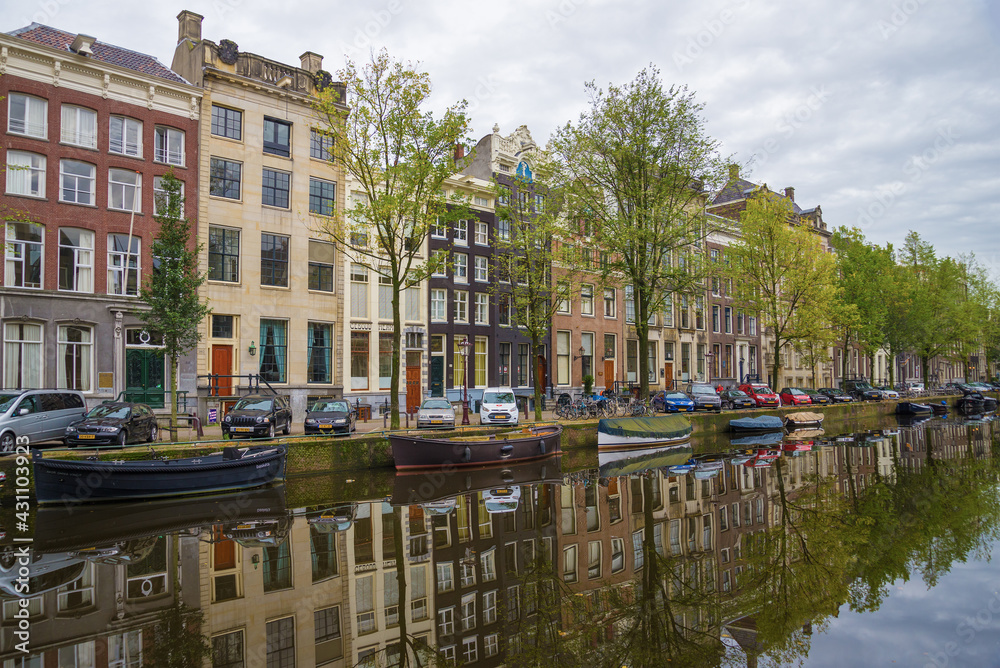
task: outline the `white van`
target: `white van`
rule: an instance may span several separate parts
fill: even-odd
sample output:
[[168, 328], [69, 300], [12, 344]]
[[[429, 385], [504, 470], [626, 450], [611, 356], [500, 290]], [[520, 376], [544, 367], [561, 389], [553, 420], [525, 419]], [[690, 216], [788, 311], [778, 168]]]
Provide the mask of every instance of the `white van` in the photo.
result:
[[85, 399], [79, 391], [71, 390], [33, 389], [29, 390], [0, 390], [0, 453], [14, 451], [17, 437], [26, 436], [31, 444], [42, 441], [63, 440], [67, 426], [84, 418], [86, 414]]
[[518, 425], [519, 421], [519, 411], [514, 393], [511, 388], [497, 387], [488, 387], [484, 391], [480, 406], [480, 423], [485, 425], [490, 424]]

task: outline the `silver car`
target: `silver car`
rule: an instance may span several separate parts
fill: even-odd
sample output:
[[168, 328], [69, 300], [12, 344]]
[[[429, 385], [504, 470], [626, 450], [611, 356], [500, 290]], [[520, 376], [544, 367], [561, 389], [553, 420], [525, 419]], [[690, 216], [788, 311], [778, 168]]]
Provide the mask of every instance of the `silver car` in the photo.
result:
[[451, 403], [446, 398], [430, 398], [425, 400], [420, 406], [417, 413], [417, 428], [455, 428], [455, 411]]

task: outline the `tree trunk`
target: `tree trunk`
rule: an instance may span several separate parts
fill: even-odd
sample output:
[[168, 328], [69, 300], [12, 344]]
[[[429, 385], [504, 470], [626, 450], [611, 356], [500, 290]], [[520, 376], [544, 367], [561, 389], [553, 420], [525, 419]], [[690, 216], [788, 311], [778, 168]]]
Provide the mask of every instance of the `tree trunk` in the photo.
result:
[[[393, 339], [392, 364], [390, 378], [390, 429], [400, 429], [399, 401], [400, 365], [401, 320], [399, 306], [401, 288], [398, 282], [394, 285], [392, 302], [393, 320]], [[375, 344], [378, 345], [378, 339]]]
[[177, 442], [178, 412], [177, 379], [175, 372], [177, 361], [175, 356], [168, 356], [169, 364], [169, 368], [168, 372], [169, 376], [170, 394], [170, 426], [171, 442]]
[[782, 343], [780, 338], [776, 336], [775, 339], [774, 359], [772, 365], [772, 373], [771, 382], [773, 385], [770, 389], [777, 391], [776, 389], [780, 386], [779, 374], [782, 367], [780, 359], [780, 351]]
[[535, 377], [535, 382], [533, 382], [535, 422], [540, 422], [542, 419], [542, 410], [541, 406], [542, 396], [544, 389], [541, 385], [541, 380], [538, 376], [537, 352], [541, 344], [541, 339], [536, 335], [532, 335], [532, 347], [534, 362], [532, 365], [532, 372]]

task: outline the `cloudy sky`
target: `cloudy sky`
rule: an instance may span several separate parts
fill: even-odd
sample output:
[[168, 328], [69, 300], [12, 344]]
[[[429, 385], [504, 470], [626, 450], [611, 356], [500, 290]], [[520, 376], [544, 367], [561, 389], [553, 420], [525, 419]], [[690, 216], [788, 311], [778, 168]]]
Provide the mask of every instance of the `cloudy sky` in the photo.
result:
[[991, 0], [770, 0], [641, 1], [637, 0], [509, 0], [495, 3], [401, 0], [332, 3], [319, 0], [162, 0], [154, 4], [100, 0], [28, 0], [2, 12], [5, 32], [35, 21], [154, 55], [169, 65], [177, 36], [176, 14], [186, 8], [204, 15], [203, 36], [210, 40], [233, 39], [241, 49], [294, 65], [306, 49], [325, 55], [324, 68], [336, 72], [348, 56], [364, 61], [372, 47], [386, 47], [395, 58], [416, 61], [432, 76], [437, 106], [468, 99], [476, 139], [498, 124], [505, 135], [523, 123], [543, 145], [558, 126], [577, 118], [585, 103], [584, 82], [625, 84], [650, 63], [659, 68], [665, 84], [686, 84], [704, 104], [708, 132], [721, 143], [722, 152], [744, 165], [749, 179], [777, 190], [794, 185], [797, 202], [805, 208], [821, 205], [828, 226], [859, 226], [871, 241], [900, 245], [909, 230], [915, 230], [945, 255], [973, 252], [1000, 279], [1000, 4]]

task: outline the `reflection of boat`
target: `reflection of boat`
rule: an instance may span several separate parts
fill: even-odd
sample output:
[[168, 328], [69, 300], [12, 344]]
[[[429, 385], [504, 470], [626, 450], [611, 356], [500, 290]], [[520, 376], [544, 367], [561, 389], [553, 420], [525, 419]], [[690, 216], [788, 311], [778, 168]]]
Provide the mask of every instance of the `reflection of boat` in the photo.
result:
[[753, 433], [748, 435], [730, 438], [730, 444], [735, 448], [742, 448], [754, 446], [772, 446], [781, 443], [784, 437], [783, 431], [774, 431], [770, 432]]
[[770, 415], [762, 415], [764, 416], [742, 418], [734, 420], [730, 420], [729, 425], [731, 431], [739, 433], [752, 432], [766, 432], [783, 431], [784, 427], [784, 422], [781, 417]]
[[46, 551], [68, 551], [113, 545], [134, 539], [176, 532], [216, 524], [249, 521], [265, 518], [271, 519], [284, 516], [286, 511], [283, 485], [227, 494], [179, 499], [165, 499], [143, 502], [125, 502], [112, 505], [84, 506], [44, 506], [37, 509], [34, 539], [35, 548]]
[[223, 524], [222, 534], [225, 538], [233, 540], [245, 548], [266, 547], [273, 547], [282, 544], [287, 537], [291, 522], [287, 514], [277, 518], [257, 518], [236, 523]]
[[695, 469], [696, 464], [689, 460], [689, 461], [682, 464], [672, 465], [667, 467], [667, 471], [668, 475], [676, 476], [685, 475], [689, 473]]
[[789, 432], [786, 438], [789, 442], [808, 441], [813, 441], [820, 438], [825, 435], [825, 431], [821, 428], [806, 428], [804, 429], [795, 429]]
[[284, 477], [286, 445], [242, 448], [225, 447], [222, 451], [202, 456], [172, 459], [122, 460], [68, 460], [43, 458], [40, 450], [33, 450], [36, 497], [39, 504], [148, 499], [187, 495], [220, 493], [263, 486]]
[[657, 416], [607, 419], [598, 420], [598, 451], [647, 449], [656, 447], [677, 445], [689, 442], [693, 426], [688, 418], [680, 415]]
[[[422, 474], [406, 473], [396, 473], [391, 500], [392, 505], [403, 505], [424, 504], [425, 508], [435, 501], [451, 500], [458, 495], [472, 492], [511, 487], [517, 485], [548, 483], [556, 484], [562, 482], [561, 458], [556, 458], [516, 463], [507, 466], [495, 466], [443, 471], [438, 470]], [[443, 508], [445, 513], [451, 508]]]
[[790, 442], [783, 444], [782, 449], [786, 455], [799, 456], [812, 450], [812, 441], [797, 441], [795, 442]]
[[785, 425], [790, 429], [818, 428], [822, 425], [825, 415], [820, 413], [805, 411], [801, 411], [784, 415]]
[[431, 438], [410, 435], [406, 433], [390, 433], [389, 438], [396, 470], [430, 468], [483, 466], [509, 462], [526, 461], [552, 456], [560, 451], [561, 425], [540, 425], [513, 431], [495, 433], [488, 436], [463, 436]]
[[781, 450], [762, 449], [757, 452], [755, 457], [744, 465], [750, 468], [767, 468], [771, 466], [772, 462], [781, 456]]
[[695, 479], [703, 480], [714, 477], [720, 473], [725, 465], [725, 461], [713, 455], [708, 455], [703, 459], [695, 457], [693, 461], [694, 465], [693, 474]]
[[985, 399], [980, 393], [971, 393], [965, 395], [956, 401], [956, 407], [959, 411], [965, 414], [971, 414], [982, 413], [985, 409]]
[[693, 451], [689, 442], [671, 446], [638, 450], [617, 450], [609, 452], [603, 451], [598, 451], [599, 475], [603, 477], [621, 476], [635, 474], [647, 470], [684, 464], [691, 456]]
[[934, 415], [896, 415], [897, 422], [900, 426], [907, 427], [914, 427], [930, 421], [934, 419]]
[[948, 410], [948, 406], [946, 400], [942, 400], [940, 403], [930, 405], [934, 414], [937, 415], [943, 415], [947, 414]]
[[901, 402], [897, 404], [895, 411], [897, 415], [907, 415], [916, 416], [933, 414], [934, 411], [929, 404], [925, 404], [913, 402]]
[[730, 455], [727, 463], [734, 466], [743, 465], [750, 461], [754, 458], [756, 453], [752, 451], [748, 451], [746, 452]]

